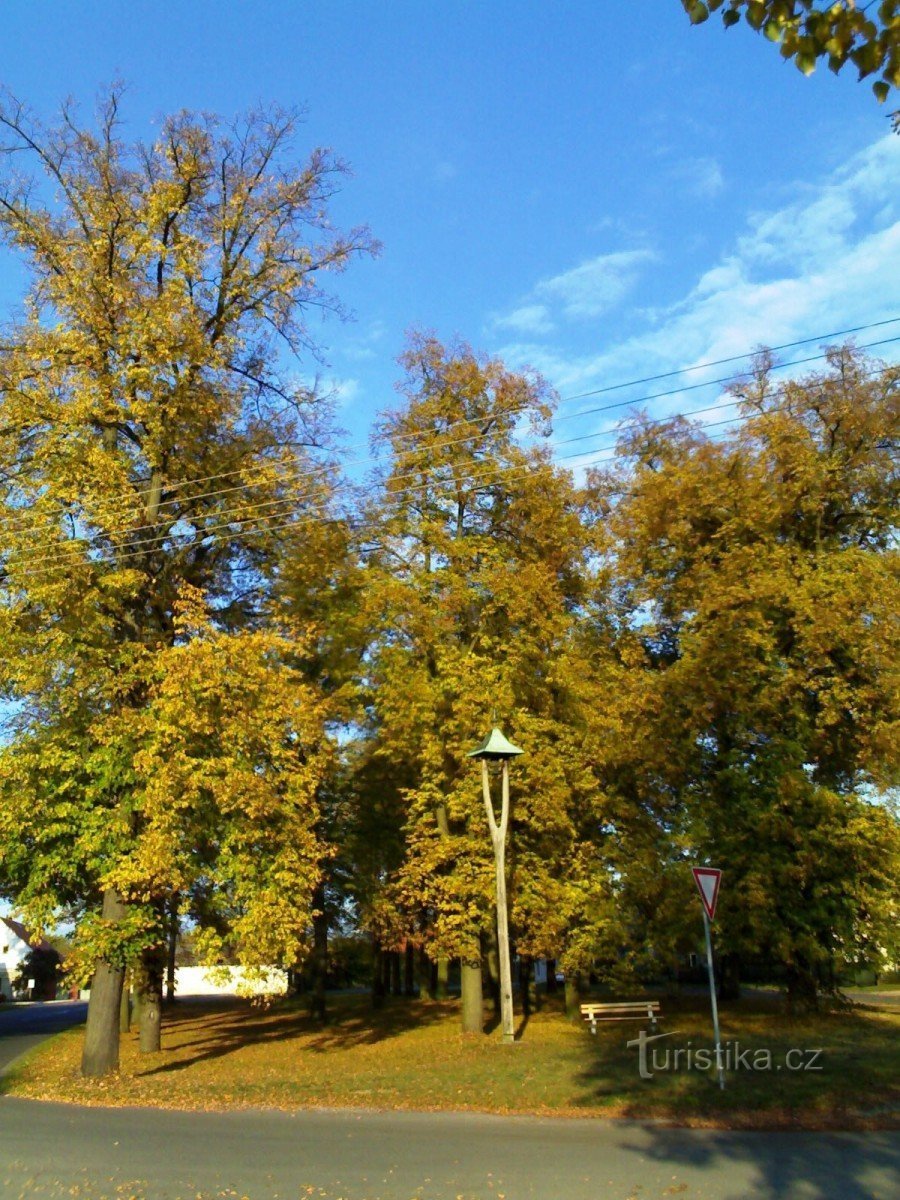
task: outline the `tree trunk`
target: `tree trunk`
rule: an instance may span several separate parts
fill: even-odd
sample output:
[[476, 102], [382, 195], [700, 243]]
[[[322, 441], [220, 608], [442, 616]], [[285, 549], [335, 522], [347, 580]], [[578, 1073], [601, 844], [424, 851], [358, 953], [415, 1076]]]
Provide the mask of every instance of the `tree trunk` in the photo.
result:
[[740, 960], [737, 954], [732, 952], [719, 955], [719, 985], [718, 996], [723, 1002], [736, 1001], [740, 999], [741, 992], [740, 973]]
[[556, 959], [549, 959], [547, 962], [547, 979], [546, 988], [548, 995], [555, 994], [558, 990], [558, 985], [556, 977]]
[[383, 1006], [384, 1000], [383, 967], [383, 952], [377, 940], [373, 940], [373, 963], [372, 986], [372, 1004], [374, 1009], [379, 1009]]
[[444, 957], [439, 957], [436, 963], [436, 979], [434, 992], [436, 1000], [446, 1000], [448, 996], [449, 972], [450, 963], [448, 958]]
[[433, 964], [423, 948], [418, 951], [417, 958], [419, 998], [430, 1000], [434, 999], [434, 987], [432, 977]]
[[570, 1017], [579, 1016], [583, 982], [581, 974], [565, 973], [564, 990], [566, 1015]]
[[494, 924], [487, 935], [486, 961], [488, 989], [490, 994], [494, 1015], [499, 1017], [501, 1011], [500, 994], [500, 976], [499, 955], [496, 926]]
[[407, 941], [405, 948], [404, 963], [404, 995], [408, 997], [414, 997], [416, 993], [415, 982], [415, 949], [412, 943]]
[[794, 962], [787, 967], [787, 1006], [789, 1014], [818, 1011], [819, 1006], [818, 982], [814, 971], [805, 960], [798, 955]]
[[126, 1033], [130, 1032], [131, 1026], [131, 996], [128, 978], [126, 975], [123, 979], [120, 1002], [120, 1014], [119, 1025], [120, 1033]]
[[391, 954], [391, 994], [395, 996], [402, 996], [401, 969], [401, 959], [400, 952], [395, 950]]
[[312, 992], [310, 1011], [314, 1019], [323, 1022], [327, 1019], [326, 991], [328, 952], [328, 929], [329, 923], [325, 908], [324, 886], [318, 885], [313, 897], [313, 906], [317, 913], [313, 917], [313, 949], [311, 965], [312, 973]]
[[524, 1017], [528, 1017], [535, 1009], [534, 960], [529, 957], [521, 957], [519, 961], [519, 987], [521, 1003]]
[[392, 962], [393, 952], [382, 950], [382, 985], [383, 993], [386, 997], [391, 995], [391, 984]]
[[165, 997], [167, 1006], [175, 1002], [175, 980], [177, 944], [180, 927], [178, 908], [178, 898], [174, 897], [171, 903], [171, 907], [168, 932], [166, 971], [166, 993]]
[[480, 946], [476, 942], [470, 959], [461, 961], [462, 1032], [483, 1034], [484, 1020], [482, 986], [482, 971], [480, 959]]
[[431, 977], [433, 965], [431, 960], [425, 952], [425, 948], [421, 947], [415, 957], [416, 972], [419, 980], [419, 1000], [434, 1000], [434, 985]]
[[139, 1007], [139, 1048], [141, 1053], [155, 1053], [161, 1049], [162, 990], [165, 954], [164, 946], [155, 946], [143, 952], [137, 971], [136, 989], [140, 996]]
[[[91, 985], [81, 1067], [81, 1073], [88, 1077], [98, 1077], [117, 1071], [119, 1064], [119, 1035], [120, 1005], [124, 974], [124, 968], [107, 962], [100, 962], [95, 969]], [[122, 922], [126, 913], [126, 908], [118, 893], [111, 888], [104, 893], [102, 909], [103, 920], [111, 922]]]

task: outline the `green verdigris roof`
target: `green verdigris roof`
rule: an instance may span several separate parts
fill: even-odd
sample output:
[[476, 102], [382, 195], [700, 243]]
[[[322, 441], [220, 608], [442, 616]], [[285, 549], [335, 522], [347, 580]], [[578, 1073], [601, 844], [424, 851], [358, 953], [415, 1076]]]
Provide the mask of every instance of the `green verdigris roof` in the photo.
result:
[[504, 760], [522, 754], [522, 750], [510, 742], [498, 728], [494, 727], [490, 733], [476, 749], [468, 753], [468, 757], [481, 759]]

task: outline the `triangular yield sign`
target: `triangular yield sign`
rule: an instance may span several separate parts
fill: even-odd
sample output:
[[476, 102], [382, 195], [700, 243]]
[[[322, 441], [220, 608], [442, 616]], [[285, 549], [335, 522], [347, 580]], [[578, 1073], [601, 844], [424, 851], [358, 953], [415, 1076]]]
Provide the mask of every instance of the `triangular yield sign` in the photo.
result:
[[692, 872], [705, 909], [711, 921], [714, 917], [722, 872], [721, 869], [700, 867], [693, 867]]

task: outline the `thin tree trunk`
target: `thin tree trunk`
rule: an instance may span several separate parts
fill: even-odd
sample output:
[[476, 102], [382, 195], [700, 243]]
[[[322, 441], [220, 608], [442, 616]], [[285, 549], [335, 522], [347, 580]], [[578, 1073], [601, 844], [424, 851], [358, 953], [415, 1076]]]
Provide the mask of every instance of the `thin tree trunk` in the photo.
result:
[[382, 985], [385, 996], [391, 996], [392, 968], [393, 951], [383, 951], [382, 956]]
[[391, 994], [398, 997], [402, 994], [401, 971], [401, 957], [399, 951], [394, 950], [391, 954]]
[[787, 1008], [790, 1015], [797, 1013], [814, 1012], [819, 1009], [819, 996], [817, 982], [814, 970], [805, 959], [797, 955], [793, 963], [787, 966]]
[[172, 898], [170, 912], [168, 934], [166, 970], [166, 991], [165, 998], [167, 1006], [175, 1002], [175, 980], [177, 944], [180, 928], [178, 905], [178, 896]]
[[[81, 1067], [82, 1075], [89, 1077], [98, 1077], [117, 1071], [119, 1066], [120, 1006], [124, 969], [108, 962], [99, 962], [92, 979]], [[126, 907], [115, 889], [108, 889], [103, 895], [102, 916], [105, 921], [121, 923], [126, 913]]]
[[314, 893], [313, 904], [316, 914], [313, 918], [313, 945], [312, 964], [313, 983], [310, 1010], [314, 1019], [323, 1022], [327, 1019], [326, 991], [328, 951], [328, 929], [329, 923], [325, 908], [325, 895], [323, 886], [319, 885]]
[[480, 957], [480, 944], [476, 943], [471, 952], [472, 958], [461, 960], [461, 970], [462, 1032], [467, 1033], [484, 1033], [484, 1020], [482, 982], [482, 971]]
[[380, 1009], [384, 1004], [383, 959], [383, 952], [378, 941], [373, 939], [373, 963], [372, 986], [372, 1004], [374, 1009]]
[[546, 988], [548, 995], [558, 992], [558, 985], [556, 977], [556, 959], [549, 959], [547, 962], [547, 977]]
[[533, 972], [534, 966], [533, 959], [529, 957], [521, 957], [519, 961], [519, 987], [521, 1003], [524, 1016], [529, 1017], [536, 1007], [535, 1000]]
[[[449, 968], [450, 964], [448, 958], [442, 956], [437, 959], [434, 992], [436, 1000], [443, 1001], [448, 998]], [[449, 819], [445, 802], [438, 802], [435, 813], [437, 826], [441, 836], [445, 838], [449, 837], [450, 831]], [[430, 571], [430, 550], [428, 556]]]
[[119, 1025], [120, 1033], [126, 1033], [130, 1032], [131, 1026], [131, 995], [127, 973], [123, 979], [120, 1002], [120, 1016]]
[[568, 972], [565, 974], [564, 989], [566, 1014], [570, 1017], [579, 1016], [583, 981], [580, 974]]
[[404, 961], [404, 995], [408, 997], [414, 997], [416, 993], [415, 982], [415, 948], [411, 942], [407, 941], [405, 948]]
[[719, 956], [719, 986], [718, 997], [724, 1002], [732, 1002], [740, 999], [741, 992], [740, 969], [740, 957], [732, 951]]
[[434, 987], [432, 977], [433, 964], [422, 947], [418, 952], [417, 958], [419, 999], [434, 999]]
[[449, 973], [450, 963], [449, 959], [445, 957], [439, 957], [436, 963], [436, 977], [434, 993], [437, 1000], [446, 1000], [448, 997]]

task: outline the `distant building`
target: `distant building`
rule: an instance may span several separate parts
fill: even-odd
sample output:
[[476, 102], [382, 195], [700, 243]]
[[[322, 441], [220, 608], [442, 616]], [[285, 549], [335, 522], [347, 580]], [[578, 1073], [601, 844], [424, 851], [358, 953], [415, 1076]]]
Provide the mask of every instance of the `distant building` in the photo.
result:
[[39, 939], [30, 935], [24, 926], [13, 918], [0, 916], [0, 997], [7, 1000], [13, 999], [13, 990], [25, 960], [35, 952], [43, 961], [43, 968], [35, 972], [36, 980], [35, 994], [29, 998], [46, 1000], [55, 998], [56, 992], [55, 969], [60, 961], [60, 956], [46, 939]]

